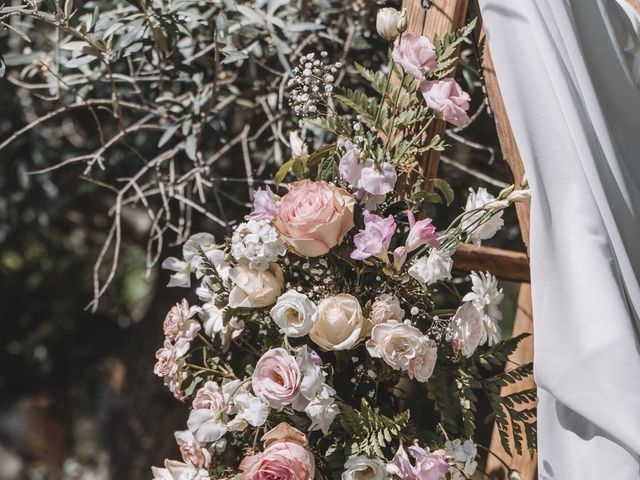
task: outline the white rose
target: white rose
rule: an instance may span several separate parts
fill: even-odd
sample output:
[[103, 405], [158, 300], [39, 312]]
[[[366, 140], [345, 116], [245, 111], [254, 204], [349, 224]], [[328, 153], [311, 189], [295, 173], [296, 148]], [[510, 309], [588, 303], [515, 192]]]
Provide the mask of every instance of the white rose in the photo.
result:
[[345, 470], [342, 475], [342, 480], [384, 480], [388, 478], [385, 465], [378, 459], [371, 459], [364, 456], [358, 456], [348, 459], [345, 465]]
[[348, 294], [340, 294], [324, 299], [318, 304], [316, 321], [309, 334], [312, 340], [321, 348], [325, 350], [346, 350], [354, 347], [360, 340], [363, 334], [364, 318], [360, 304], [356, 298]]
[[451, 257], [447, 252], [440, 250], [432, 250], [428, 257], [422, 257], [408, 269], [409, 275], [417, 280], [423, 285], [430, 285], [439, 281], [447, 279], [451, 279], [451, 272], [453, 265], [453, 261]]
[[244, 260], [231, 269], [229, 276], [233, 282], [234, 286], [229, 295], [229, 306], [233, 308], [252, 308], [265, 307], [273, 304], [281, 293], [283, 282], [283, 276], [282, 271], [277, 264], [272, 264], [268, 270], [264, 271], [251, 268]]
[[294, 290], [289, 290], [278, 298], [276, 305], [271, 309], [270, 313], [273, 320], [281, 329], [284, 334], [289, 337], [301, 337], [309, 333], [316, 319], [317, 307], [306, 295], [299, 293]]
[[421, 346], [420, 350], [416, 357], [411, 362], [408, 371], [409, 377], [420, 382], [426, 382], [432, 376], [435, 366], [437, 358], [437, 345], [435, 341], [423, 335], [420, 340]]
[[469, 358], [480, 344], [483, 338], [485, 332], [484, 325], [481, 315], [471, 302], [466, 302], [459, 307], [451, 321], [453, 334], [452, 343], [456, 352], [461, 352], [465, 357]]
[[421, 339], [423, 336], [422, 332], [413, 326], [393, 321], [389, 321], [388, 323], [380, 324], [374, 326], [371, 333], [371, 339], [367, 341], [366, 347], [372, 358], [381, 358], [390, 366], [396, 370], [408, 370], [412, 361], [421, 351], [422, 346]]
[[387, 7], [379, 10], [376, 19], [376, 28], [379, 35], [383, 38], [389, 41], [393, 41], [399, 36], [398, 26], [398, 22], [400, 18], [400, 12], [393, 8]]
[[390, 320], [401, 321], [404, 317], [405, 312], [401, 307], [398, 298], [394, 295], [384, 293], [377, 298], [372, 305], [371, 323], [375, 325], [381, 323], [385, 323]]

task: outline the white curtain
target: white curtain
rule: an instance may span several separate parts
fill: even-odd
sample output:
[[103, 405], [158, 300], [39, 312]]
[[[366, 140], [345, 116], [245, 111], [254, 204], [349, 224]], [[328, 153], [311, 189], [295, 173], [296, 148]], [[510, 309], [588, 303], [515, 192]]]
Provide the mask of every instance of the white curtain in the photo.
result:
[[539, 394], [539, 478], [562, 480], [582, 479], [640, 480], [640, 75], [639, 18], [625, 2], [612, 0], [480, 0], [482, 14], [502, 95], [533, 193], [530, 246], [535, 344], [535, 373]]

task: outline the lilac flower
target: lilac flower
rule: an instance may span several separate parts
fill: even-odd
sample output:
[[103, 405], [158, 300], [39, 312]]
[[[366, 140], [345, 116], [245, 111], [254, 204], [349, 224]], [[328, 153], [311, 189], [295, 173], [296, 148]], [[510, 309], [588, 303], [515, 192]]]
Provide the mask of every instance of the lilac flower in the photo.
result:
[[440, 242], [437, 235], [435, 226], [432, 224], [432, 220], [428, 218], [422, 220], [416, 221], [413, 212], [407, 209], [406, 213], [409, 220], [410, 227], [410, 231], [407, 239], [405, 245], [408, 253], [424, 245], [428, 244], [436, 248], [440, 247]]
[[259, 187], [254, 193], [253, 211], [248, 215], [255, 220], [262, 220], [271, 221], [275, 215], [279, 201], [277, 201], [276, 197], [269, 187], [266, 187], [265, 191]]
[[393, 191], [397, 180], [397, 173], [394, 166], [391, 164], [386, 162], [381, 164], [378, 169], [374, 165], [363, 167], [360, 180], [360, 187], [372, 195], [385, 195]]
[[344, 145], [346, 150], [339, 163], [339, 171], [340, 177], [348, 182], [353, 186], [357, 188], [359, 184], [363, 166], [360, 164], [359, 159], [361, 152], [359, 148], [355, 146], [352, 142], [347, 140]]
[[397, 476], [402, 480], [441, 480], [451, 470], [445, 459], [446, 453], [444, 450], [438, 450], [434, 452], [429, 452], [417, 446], [412, 446], [408, 448], [410, 454], [415, 460], [415, 465], [412, 464], [405, 450], [400, 447], [390, 465], [390, 472]]
[[351, 258], [358, 260], [363, 260], [372, 256], [387, 260], [387, 251], [392, 237], [396, 229], [396, 222], [391, 214], [386, 219], [377, 215], [365, 212], [364, 216], [365, 222], [365, 228], [354, 236], [354, 242], [356, 249], [351, 253]]

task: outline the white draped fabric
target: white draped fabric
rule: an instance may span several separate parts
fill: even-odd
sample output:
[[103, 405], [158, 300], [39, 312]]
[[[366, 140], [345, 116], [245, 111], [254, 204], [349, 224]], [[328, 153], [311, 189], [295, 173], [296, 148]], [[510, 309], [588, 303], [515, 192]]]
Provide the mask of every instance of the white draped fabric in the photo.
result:
[[640, 479], [640, 60], [639, 19], [623, 0], [499, 0], [480, 0], [482, 15], [502, 95], [533, 193], [530, 243], [535, 347], [535, 376], [539, 389], [539, 478], [546, 480], [599, 479], [632, 480]]

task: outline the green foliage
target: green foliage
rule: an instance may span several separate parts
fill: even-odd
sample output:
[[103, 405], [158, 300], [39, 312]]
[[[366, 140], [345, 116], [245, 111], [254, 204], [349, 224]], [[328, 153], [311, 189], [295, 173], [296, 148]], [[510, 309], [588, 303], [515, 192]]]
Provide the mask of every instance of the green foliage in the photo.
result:
[[340, 425], [344, 431], [347, 438], [351, 439], [350, 455], [365, 455], [371, 457], [385, 458], [382, 450], [402, 436], [403, 429], [407, 426], [410, 415], [410, 411], [405, 411], [391, 418], [385, 416], [375, 411], [366, 400], [362, 398], [360, 411], [347, 405], [341, 406], [341, 414], [339, 418]]
[[457, 60], [456, 52], [458, 47], [466, 38], [470, 36], [477, 24], [477, 19], [475, 18], [464, 26], [454, 32], [448, 33], [442, 38], [436, 35], [433, 39], [434, 46], [438, 60], [438, 65], [433, 74], [438, 78], [443, 78], [449, 76], [454, 71]]
[[384, 122], [387, 117], [387, 108], [379, 105], [377, 99], [369, 97], [366, 93], [361, 90], [357, 90], [345, 88], [340, 88], [334, 95], [335, 99], [347, 107], [352, 109], [360, 115], [362, 119], [369, 127], [373, 127], [377, 118], [379, 122]]

